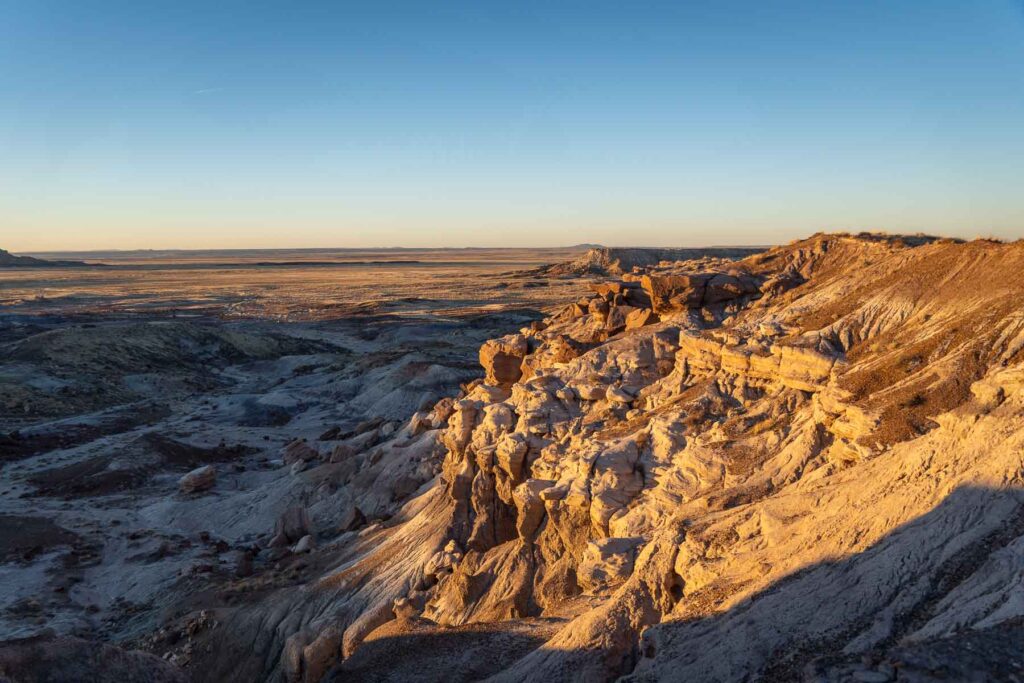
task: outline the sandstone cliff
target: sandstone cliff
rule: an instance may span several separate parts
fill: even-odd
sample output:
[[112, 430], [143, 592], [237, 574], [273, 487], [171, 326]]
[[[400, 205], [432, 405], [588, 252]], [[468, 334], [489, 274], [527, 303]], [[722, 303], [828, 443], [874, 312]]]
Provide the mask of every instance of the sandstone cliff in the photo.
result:
[[[486, 376], [420, 414], [370, 453], [356, 444], [329, 467], [344, 469], [343, 504], [376, 521], [340, 537], [333, 565], [318, 582], [288, 596], [270, 614], [265, 605], [239, 610], [229, 620], [233, 639], [269, 647], [265, 666], [288, 680], [400, 680], [412, 671], [434, 680], [702, 680], [940, 680], [943, 671], [994, 678], [1020, 671], [1024, 552], [1024, 316], [1021, 311], [1024, 245], [858, 235], [820, 235], [735, 261], [713, 258], [659, 264], [602, 284], [545, 320], [484, 345], [479, 355]], [[980, 659], [956, 654], [961, 641], [987, 653]], [[444, 676], [425, 662], [444, 660]]]

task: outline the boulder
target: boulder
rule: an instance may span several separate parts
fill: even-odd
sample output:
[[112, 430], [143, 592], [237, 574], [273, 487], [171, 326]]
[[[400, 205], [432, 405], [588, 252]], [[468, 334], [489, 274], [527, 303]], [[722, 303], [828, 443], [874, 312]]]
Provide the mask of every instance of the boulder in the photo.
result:
[[602, 298], [595, 298], [588, 303], [588, 312], [598, 319], [603, 321], [609, 312], [610, 307], [609, 302]]
[[312, 530], [312, 525], [307, 510], [303, 507], [295, 507], [287, 508], [279, 517], [275, 526], [275, 536], [280, 535], [284, 537], [289, 542], [297, 542], [305, 536], [310, 534]]
[[598, 401], [606, 398], [608, 386], [597, 383], [586, 383], [574, 388], [580, 399], [587, 401]]
[[308, 534], [299, 539], [299, 540], [291, 550], [293, 554], [302, 554], [311, 552], [316, 546], [316, 542], [312, 535], [308, 535]]
[[629, 316], [640, 309], [627, 305], [621, 304], [612, 306], [605, 321], [605, 328], [611, 333], [615, 333], [624, 329], [627, 327], [627, 321]]
[[567, 312], [568, 317], [572, 318], [576, 318], [581, 317], [587, 314], [587, 307], [577, 302], [569, 305]]
[[635, 283], [620, 282], [610, 282], [591, 284], [587, 287], [593, 292], [604, 298], [610, 296], [626, 294], [630, 288], [636, 286]]
[[409, 435], [415, 437], [433, 428], [433, 425], [429, 418], [429, 413], [425, 411], [418, 411], [411, 416], [407, 428]]
[[338, 527], [338, 531], [343, 533], [357, 529], [365, 525], [366, 521], [366, 517], [357, 506], [353, 505], [345, 511], [339, 521]]
[[634, 396], [622, 388], [614, 386], [609, 386], [606, 391], [606, 398], [617, 403], [628, 404], [634, 400]]
[[759, 288], [762, 294], [768, 296], [777, 296], [787, 291], [804, 283], [806, 279], [796, 270], [791, 268], [779, 273], [772, 274], [761, 284]]
[[282, 665], [284, 672], [284, 680], [290, 683], [301, 683], [303, 676], [303, 649], [314, 640], [315, 635], [310, 629], [302, 629], [289, 636], [285, 642], [281, 657]]
[[653, 323], [658, 322], [658, 317], [651, 308], [635, 308], [626, 316], [625, 326], [627, 330], [637, 329]]
[[521, 335], [510, 335], [505, 337], [489, 341], [482, 345], [479, 352], [479, 360], [485, 371], [485, 382], [490, 385], [499, 386], [508, 386], [518, 381], [522, 374], [521, 365], [529, 350], [526, 338]]
[[342, 432], [340, 426], [332, 426], [322, 433], [320, 435], [317, 440], [320, 441], [330, 441], [339, 438]]
[[296, 439], [285, 446], [282, 450], [282, 457], [285, 465], [291, 465], [300, 461], [307, 462], [315, 460], [319, 458], [319, 454], [317, 450], [304, 441]]
[[335, 464], [345, 462], [355, 455], [355, 452], [350, 445], [344, 443], [333, 446], [328, 462]]
[[248, 550], [237, 550], [234, 555], [234, 573], [236, 577], [243, 578], [252, 575], [253, 571], [253, 561], [254, 557], [252, 551]]
[[650, 298], [653, 311], [659, 315], [699, 308], [702, 304], [707, 283], [713, 278], [710, 274], [691, 274], [687, 275], [645, 275], [641, 280], [641, 285]]
[[556, 390], [556, 397], [563, 402], [573, 402], [576, 398], [576, 392], [571, 387], [565, 386]]
[[706, 286], [703, 302], [705, 306], [732, 300], [758, 293], [759, 289], [757, 280], [746, 274], [718, 274], [711, 278]]
[[213, 487], [216, 481], [216, 470], [213, 465], [207, 465], [195, 469], [182, 476], [179, 481], [179, 490], [183, 493], [189, 494], [207, 490]]

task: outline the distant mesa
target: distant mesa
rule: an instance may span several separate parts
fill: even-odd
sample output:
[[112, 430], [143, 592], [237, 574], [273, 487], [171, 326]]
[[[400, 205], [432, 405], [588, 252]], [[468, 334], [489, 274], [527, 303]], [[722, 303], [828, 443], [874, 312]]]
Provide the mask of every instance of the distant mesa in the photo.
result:
[[[297, 266], [308, 267], [333, 266], [354, 266], [377, 265], [413, 265], [423, 263], [419, 260], [395, 259], [393, 260], [369, 260], [347, 261], [304, 261], [300, 260], [292, 261], [262, 261], [251, 264], [258, 267], [293, 267]], [[217, 265], [229, 266], [238, 264], [225, 263]]]
[[90, 265], [81, 261], [60, 260], [52, 261], [26, 256], [17, 256], [5, 250], [0, 249], [0, 267], [30, 267], [34, 268], [57, 267], [76, 267]]

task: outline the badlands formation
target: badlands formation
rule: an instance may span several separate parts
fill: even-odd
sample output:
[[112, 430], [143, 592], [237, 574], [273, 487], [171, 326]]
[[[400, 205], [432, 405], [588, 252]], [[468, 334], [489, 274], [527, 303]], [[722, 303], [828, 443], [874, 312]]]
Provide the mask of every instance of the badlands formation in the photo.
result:
[[[207, 538], [206, 566], [163, 587], [164, 623], [123, 629], [117, 648], [88, 650], [72, 633], [28, 635], [0, 647], [0, 678], [59, 665], [122, 672], [94, 680], [299, 681], [951, 681], [1024, 680], [1024, 285], [1024, 244], [865, 235], [819, 235], [739, 259], [709, 251], [687, 261], [596, 254], [557, 270], [560, 278], [590, 273], [577, 298], [479, 347], [480, 376], [394, 422], [367, 415], [359, 426], [290, 442], [250, 493], [223, 494], [225, 465], [259, 447], [249, 443], [200, 454], [152, 435], [164, 457], [197, 465], [181, 475], [177, 496], [226, 538]], [[245, 524], [269, 499], [278, 505], [272, 528]], [[146, 562], [182, 552], [183, 539], [169, 536]], [[233, 336], [236, 353], [269, 354], [266, 344]], [[323, 353], [316, 340], [291, 353]], [[76, 482], [51, 476], [44, 485], [71, 487]]]

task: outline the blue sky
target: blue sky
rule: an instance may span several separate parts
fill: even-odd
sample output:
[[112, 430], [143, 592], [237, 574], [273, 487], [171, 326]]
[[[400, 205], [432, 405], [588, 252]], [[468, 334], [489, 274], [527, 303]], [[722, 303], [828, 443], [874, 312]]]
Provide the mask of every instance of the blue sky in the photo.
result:
[[0, 1], [0, 246], [15, 251], [104, 248], [344, 246], [541, 246], [580, 243], [671, 245], [770, 243], [829, 229], [876, 229], [961, 235], [1024, 236], [1024, 5], [1021, 1], [757, 2], [223, 2], [209, 3]]

